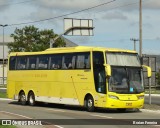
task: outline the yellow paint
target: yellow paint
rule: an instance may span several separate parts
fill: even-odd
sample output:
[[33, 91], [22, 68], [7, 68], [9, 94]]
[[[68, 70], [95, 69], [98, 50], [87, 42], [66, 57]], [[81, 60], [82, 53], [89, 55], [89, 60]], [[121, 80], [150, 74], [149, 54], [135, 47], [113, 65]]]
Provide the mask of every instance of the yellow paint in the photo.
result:
[[143, 67], [147, 69], [147, 77], [151, 77], [152, 73], [151, 68], [145, 65], [142, 65]]

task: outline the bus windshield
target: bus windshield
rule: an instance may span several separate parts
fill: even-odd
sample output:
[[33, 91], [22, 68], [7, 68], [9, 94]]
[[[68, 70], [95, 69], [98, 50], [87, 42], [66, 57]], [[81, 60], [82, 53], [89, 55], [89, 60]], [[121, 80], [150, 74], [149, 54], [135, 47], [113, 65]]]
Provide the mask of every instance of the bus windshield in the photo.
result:
[[139, 54], [127, 53], [108, 53], [107, 51], [106, 55], [107, 59], [107, 63], [111, 65], [111, 76], [109, 79], [109, 91], [119, 93], [129, 94], [132, 93], [141, 93], [144, 91], [143, 82], [143, 77], [142, 70], [140, 62], [138, 55]]
[[141, 68], [137, 68], [121, 67], [112, 67], [112, 74], [110, 78], [109, 79], [109, 91], [119, 93], [142, 93], [144, 91], [142, 75], [142, 70]]

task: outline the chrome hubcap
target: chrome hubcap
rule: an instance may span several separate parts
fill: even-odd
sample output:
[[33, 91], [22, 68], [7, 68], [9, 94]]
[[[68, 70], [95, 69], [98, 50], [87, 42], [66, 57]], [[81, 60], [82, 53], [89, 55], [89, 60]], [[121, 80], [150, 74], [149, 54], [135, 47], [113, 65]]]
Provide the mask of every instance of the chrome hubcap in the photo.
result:
[[92, 101], [90, 98], [88, 101], [88, 107], [92, 107], [93, 102]]
[[21, 101], [26, 101], [25, 95], [22, 95], [21, 97]]
[[33, 103], [33, 97], [31, 95], [29, 99], [30, 103]]

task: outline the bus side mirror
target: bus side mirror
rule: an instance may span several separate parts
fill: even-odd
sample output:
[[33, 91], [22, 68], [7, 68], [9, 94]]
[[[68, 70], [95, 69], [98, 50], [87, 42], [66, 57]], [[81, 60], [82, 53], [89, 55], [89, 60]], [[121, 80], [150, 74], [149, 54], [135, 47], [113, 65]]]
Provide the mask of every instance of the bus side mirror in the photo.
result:
[[147, 69], [147, 77], [151, 77], [152, 74], [151, 69], [149, 66], [143, 65], [142, 66], [142, 67]]
[[104, 64], [105, 68], [106, 76], [110, 77], [111, 75], [111, 66], [108, 64]]

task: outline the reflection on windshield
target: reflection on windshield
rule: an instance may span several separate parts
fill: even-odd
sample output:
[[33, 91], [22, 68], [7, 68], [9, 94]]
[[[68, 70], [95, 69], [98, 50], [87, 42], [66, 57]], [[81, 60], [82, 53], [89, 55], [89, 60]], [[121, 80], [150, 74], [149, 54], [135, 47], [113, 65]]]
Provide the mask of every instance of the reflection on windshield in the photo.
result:
[[109, 80], [109, 91], [120, 93], [139, 93], [144, 91], [142, 79], [142, 73], [141, 68], [133, 68], [117, 67], [112, 67], [112, 74]]
[[131, 88], [135, 89], [133, 91], [139, 92], [143, 92], [144, 90], [142, 79], [142, 73], [141, 69], [137, 68], [138, 69], [128, 69], [129, 81], [130, 88]]

